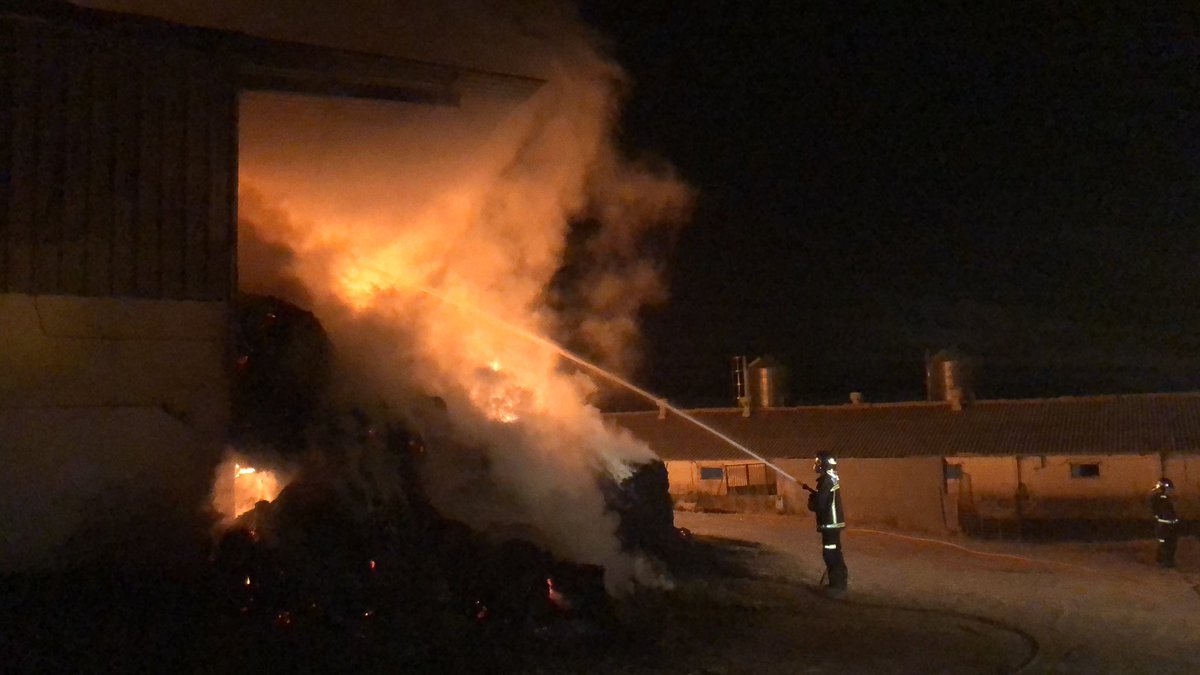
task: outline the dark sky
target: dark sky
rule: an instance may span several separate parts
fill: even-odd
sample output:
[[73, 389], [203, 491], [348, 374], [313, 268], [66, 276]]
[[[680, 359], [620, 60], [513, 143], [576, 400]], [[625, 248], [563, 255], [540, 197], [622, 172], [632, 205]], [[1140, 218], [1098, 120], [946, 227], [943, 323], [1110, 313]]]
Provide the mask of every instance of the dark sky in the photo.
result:
[[727, 363], [734, 354], [773, 354], [791, 369], [793, 402], [840, 402], [853, 390], [874, 401], [923, 398], [923, 353], [954, 346], [981, 360], [975, 388], [982, 399], [1200, 389], [1200, 259], [1200, 4], [1187, 11], [1147, 10], [1139, 3], [999, 3], [1000, 11], [995, 3], [640, 2], [587, 2], [584, 15], [613, 42], [610, 49], [634, 81], [622, 120], [623, 143], [630, 151], [667, 158], [699, 192], [697, 208], [670, 261], [672, 298], [644, 315], [649, 364], [640, 381], [684, 405], [730, 404]]

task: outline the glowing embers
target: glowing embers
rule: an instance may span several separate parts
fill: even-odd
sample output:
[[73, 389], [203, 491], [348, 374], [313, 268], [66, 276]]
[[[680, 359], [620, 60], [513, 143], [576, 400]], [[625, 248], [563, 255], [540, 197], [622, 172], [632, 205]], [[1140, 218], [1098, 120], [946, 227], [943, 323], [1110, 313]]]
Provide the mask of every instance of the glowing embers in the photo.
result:
[[231, 521], [254, 508], [261, 501], [273, 501], [291, 479], [280, 472], [247, 465], [244, 459], [231, 455], [218, 467], [213, 488], [212, 507], [226, 522]]
[[477, 369], [475, 381], [470, 388], [470, 399], [488, 418], [508, 425], [519, 420], [521, 411], [529, 407], [533, 400], [533, 393], [513, 383], [511, 378], [504, 372], [498, 359], [493, 359], [486, 368]]
[[567, 611], [571, 609], [571, 604], [567, 599], [560, 591], [556, 589], [552, 578], [546, 578], [547, 592], [547, 599], [551, 606], [562, 611]]

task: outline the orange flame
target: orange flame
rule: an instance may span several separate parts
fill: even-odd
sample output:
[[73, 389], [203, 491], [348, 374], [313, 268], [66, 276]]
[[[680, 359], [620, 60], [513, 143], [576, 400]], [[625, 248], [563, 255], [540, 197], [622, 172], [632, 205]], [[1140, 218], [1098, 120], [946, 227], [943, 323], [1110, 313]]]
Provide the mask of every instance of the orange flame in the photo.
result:
[[212, 506], [215, 511], [220, 514], [224, 523], [228, 523], [255, 507], [261, 501], [273, 501], [291, 479], [278, 471], [243, 464], [244, 460], [232, 455], [218, 469], [213, 489]]
[[[420, 112], [374, 104], [313, 104], [271, 94], [249, 94], [242, 101], [239, 208], [241, 235], [258, 246], [239, 247], [239, 284], [248, 292], [275, 294], [303, 305], [319, 318], [339, 353], [338, 368], [356, 383], [354, 395], [409, 413], [433, 449], [443, 442], [447, 451], [428, 464], [431, 500], [456, 518], [528, 526], [542, 533], [549, 549], [574, 560], [604, 564], [618, 580], [634, 569], [608, 529], [593, 524], [608, 517], [594, 475], [601, 470], [622, 478], [629, 463], [654, 457], [647, 445], [606, 425], [591, 400], [598, 388], [589, 376], [563, 368], [562, 355], [547, 337], [571, 330], [574, 322], [549, 303], [551, 285], [563, 263], [572, 221], [595, 214], [607, 223], [595, 240], [597, 260], [625, 271], [640, 254], [632, 243], [686, 200], [686, 190], [671, 179], [626, 164], [606, 141], [613, 115], [608, 90], [585, 84], [598, 80], [590, 76], [557, 79], [528, 101], [470, 99], [459, 110]], [[609, 279], [599, 264], [593, 289], [579, 289], [581, 308], [601, 311], [583, 335], [589, 343], [625, 345], [637, 310], [657, 285], [653, 273]], [[509, 462], [492, 464], [488, 477], [504, 493], [519, 497], [495, 509], [476, 509], [475, 498], [459, 499], [454, 448], [504, 455]], [[412, 401], [434, 397], [448, 414], [426, 413]]]

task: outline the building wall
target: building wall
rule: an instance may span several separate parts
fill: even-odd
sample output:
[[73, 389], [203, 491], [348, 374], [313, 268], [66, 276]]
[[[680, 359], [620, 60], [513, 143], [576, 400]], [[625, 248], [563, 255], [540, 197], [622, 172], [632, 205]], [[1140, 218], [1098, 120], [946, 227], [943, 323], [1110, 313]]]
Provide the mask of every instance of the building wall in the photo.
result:
[[[1102, 456], [1069, 456], [1024, 457], [1020, 458], [1021, 482], [1027, 487], [1021, 516], [1033, 519], [1089, 519], [1108, 520], [1147, 518], [1147, 495], [1162, 471], [1158, 455]], [[1091, 477], [1072, 477], [1072, 466], [1096, 466], [1100, 475]]]
[[[675, 502], [689, 504], [688, 508], [710, 509], [743, 512], [757, 512], [777, 510], [777, 501], [773, 493], [782, 482], [775, 477], [774, 472], [760, 463], [748, 463], [742, 460], [716, 460], [712, 461], [666, 461], [670, 493]], [[702, 478], [702, 469], [720, 468], [723, 472], [720, 478]], [[752, 494], [739, 493], [739, 486], [751, 486], [763, 492]]]
[[[948, 521], [944, 507], [945, 487], [943, 464], [939, 457], [839, 459], [839, 468], [843, 505], [849, 526], [881, 526], [911, 531], [942, 533], [955, 529], [955, 523]], [[780, 460], [779, 465], [798, 479], [811, 485], [816, 484], [811, 461], [806, 460]], [[807, 514], [807, 493], [790, 481], [785, 498], [789, 512]]]
[[89, 26], [0, 17], [0, 174], [9, 178], [0, 185], [0, 292], [225, 301], [233, 289], [235, 233], [237, 82], [235, 65], [210, 44], [179, 45], [176, 37], [126, 30], [101, 24]]
[[0, 570], [29, 569], [64, 560], [111, 559], [138, 550], [134, 542], [165, 542], [180, 525], [144, 532], [168, 513], [185, 520], [199, 513], [213, 460], [228, 426], [228, 305], [235, 283], [238, 77], [235, 62], [209, 37], [136, 23], [0, 16], [0, 173], [0, 291], [0, 523]]
[[[952, 513], [947, 513], [943, 464], [940, 457], [920, 457], [896, 459], [844, 459], [839, 462], [843, 502], [851, 527], [876, 525], [915, 531], [943, 533], [957, 528]], [[725, 480], [700, 480], [700, 468], [745, 464], [741, 461], [666, 461], [671, 493], [677, 499], [698, 500], [700, 505], [733, 510], [778, 510], [807, 517], [807, 492], [797, 484], [781, 476], [776, 479], [776, 496], [751, 499], [728, 497], [725, 493]], [[815, 484], [811, 460], [775, 460], [777, 466], [801, 482]], [[704, 496], [721, 497], [715, 500], [706, 500]]]
[[961, 466], [961, 478], [950, 480], [950, 492], [955, 498], [960, 516], [966, 515], [989, 519], [1010, 519], [1016, 517], [1015, 498], [1017, 487], [1017, 465], [1014, 457], [954, 457], [945, 459], [948, 464]]
[[1200, 454], [1164, 457], [1163, 474], [1174, 482], [1176, 489], [1175, 499], [1176, 507], [1182, 518], [1193, 521], [1200, 520]]
[[[1141, 519], [1146, 517], [1146, 497], [1163, 469], [1158, 455], [1048, 455], [1033, 457], [1009, 458], [960, 457], [947, 459], [948, 463], [962, 465], [963, 477], [959, 482], [959, 504], [961, 511], [986, 519], [1058, 520], [1062, 519], [1113, 520]], [[1099, 469], [1099, 476], [1073, 477], [1072, 466], [1093, 465]], [[1023, 488], [1018, 491], [1018, 477]]]
[[[64, 546], [89, 547], [86, 541], [104, 531], [108, 549], [116, 549], [119, 531], [110, 528], [148, 514], [199, 514], [211, 468], [228, 425], [227, 304], [222, 302], [186, 302], [14, 294], [0, 294], [0, 326], [4, 326], [4, 339], [0, 344], [0, 442], [4, 455], [0, 475], [0, 522], [5, 523], [0, 548], [0, 571], [45, 566]], [[101, 514], [109, 525], [83, 533], [79, 529]]]
[[[1182, 518], [1190, 520], [1200, 519], [1200, 454], [1166, 456], [1152, 455], [1049, 455], [1041, 457], [952, 457], [945, 460], [935, 457], [840, 459], [844, 507], [852, 526], [882, 525], [899, 529], [932, 532], [958, 531], [980, 521], [1023, 522], [1094, 521], [1098, 523], [1141, 522], [1148, 518], [1147, 497], [1156, 480], [1164, 474], [1176, 483], [1175, 502]], [[751, 500], [726, 497], [724, 480], [700, 480], [701, 467], [718, 467], [745, 462], [713, 460], [709, 461], [667, 461], [670, 489], [674, 498], [694, 500], [698, 494], [714, 497], [706, 503], [731, 510], [782, 510], [787, 513], [807, 515], [807, 493], [797, 484], [781, 477], [777, 479], [776, 490], [781, 503], [774, 497]], [[775, 460], [776, 465], [802, 482], [814, 483], [810, 460]], [[1096, 465], [1100, 474], [1089, 477], [1073, 477], [1072, 466]], [[946, 478], [945, 464], [961, 467], [961, 478]], [[1017, 533], [1015, 529], [1003, 528], [999, 531]]]
[[664, 462], [668, 471], [669, 490], [672, 495], [677, 496], [708, 494], [713, 495], [722, 494], [724, 490], [724, 480], [700, 480], [700, 467], [723, 467], [726, 462], [719, 461], [703, 462], [669, 460]]
[[[756, 462], [715, 460], [698, 462], [686, 461], [666, 461], [671, 493], [681, 495], [692, 494], [701, 495], [724, 495], [741, 487], [753, 486], [773, 489], [778, 483], [773, 471], [762, 463]], [[703, 478], [703, 469], [721, 469], [721, 478]]]

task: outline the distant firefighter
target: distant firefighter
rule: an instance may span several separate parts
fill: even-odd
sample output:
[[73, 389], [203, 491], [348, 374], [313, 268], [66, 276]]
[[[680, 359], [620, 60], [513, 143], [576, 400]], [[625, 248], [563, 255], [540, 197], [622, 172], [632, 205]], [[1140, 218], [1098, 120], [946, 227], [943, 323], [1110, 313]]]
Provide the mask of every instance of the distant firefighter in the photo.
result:
[[1179, 520], [1170, 496], [1174, 488], [1173, 483], [1169, 478], [1163, 477], [1156, 484], [1149, 499], [1151, 510], [1155, 519], [1155, 527], [1158, 544], [1156, 560], [1160, 567], [1167, 568], [1175, 567], [1174, 559], [1178, 537]]
[[823, 550], [823, 558], [827, 568], [828, 582], [827, 590], [834, 593], [841, 593], [847, 589], [848, 579], [848, 571], [844, 561], [841, 543], [841, 533], [845, 525], [845, 517], [840, 494], [840, 483], [837, 471], [837, 461], [830, 453], [822, 452], [817, 455], [813, 467], [818, 476], [815, 490], [806, 484], [802, 484], [803, 488], [809, 491], [808, 502], [808, 509], [815, 514], [817, 529], [821, 535]]

